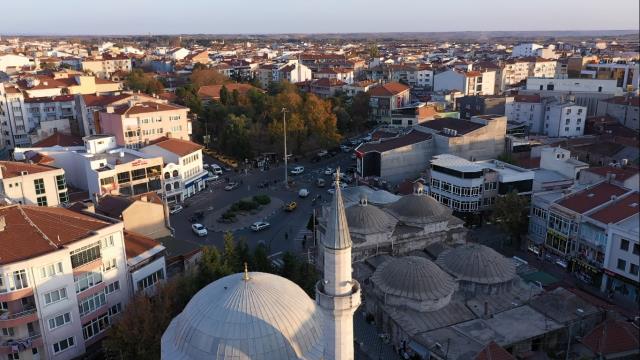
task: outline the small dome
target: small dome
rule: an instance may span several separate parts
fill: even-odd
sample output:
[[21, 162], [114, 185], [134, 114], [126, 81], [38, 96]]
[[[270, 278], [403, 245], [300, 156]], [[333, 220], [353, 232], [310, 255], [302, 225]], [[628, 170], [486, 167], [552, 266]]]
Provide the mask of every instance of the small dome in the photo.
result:
[[319, 359], [322, 355], [322, 315], [317, 311], [316, 304], [300, 287], [286, 279], [272, 274], [251, 272], [247, 281], [240, 272], [215, 281], [198, 292], [187, 305], [181, 314], [174, 319], [163, 335], [161, 348], [162, 360], [210, 359]]
[[385, 232], [392, 232], [398, 221], [391, 215], [375, 206], [368, 204], [366, 198], [364, 198], [356, 205], [350, 207], [345, 210], [347, 222], [349, 225], [349, 229], [352, 234], [357, 234], [366, 235]]
[[449, 208], [441, 204], [431, 196], [421, 193], [415, 193], [404, 196], [400, 199], [387, 207], [389, 211], [401, 221], [409, 224], [413, 223], [424, 224], [436, 221], [440, 221], [448, 219], [452, 212]]
[[498, 253], [494, 250], [486, 246], [474, 243], [470, 243], [450, 250], [447, 250], [440, 254], [436, 263], [459, 280], [482, 284], [495, 284], [507, 282], [513, 280], [516, 275], [515, 264], [509, 259]]
[[384, 293], [411, 299], [416, 301], [437, 300], [450, 296], [456, 290], [456, 284], [454, 279], [448, 274], [442, 270], [434, 263], [426, 258], [415, 256], [407, 256], [405, 257], [395, 257], [388, 260], [379, 266], [371, 277], [372, 282]]

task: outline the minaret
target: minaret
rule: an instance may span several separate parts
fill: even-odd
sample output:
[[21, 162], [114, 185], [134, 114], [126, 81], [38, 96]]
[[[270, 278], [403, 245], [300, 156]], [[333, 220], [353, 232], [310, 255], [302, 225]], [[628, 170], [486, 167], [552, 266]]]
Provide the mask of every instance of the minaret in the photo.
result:
[[358, 282], [352, 279], [351, 239], [345, 214], [340, 185], [340, 169], [338, 168], [336, 173], [334, 198], [330, 206], [325, 235], [322, 242], [322, 247], [324, 255], [324, 279], [319, 281], [316, 287], [316, 301], [324, 315], [323, 336], [324, 340], [323, 360], [354, 360], [353, 314], [361, 302], [360, 286]]

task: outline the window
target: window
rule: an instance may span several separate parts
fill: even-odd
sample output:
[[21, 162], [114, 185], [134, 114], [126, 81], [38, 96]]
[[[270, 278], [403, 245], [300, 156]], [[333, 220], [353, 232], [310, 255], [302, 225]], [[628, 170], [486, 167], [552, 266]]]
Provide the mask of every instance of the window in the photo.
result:
[[75, 268], [100, 258], [100, 242], [88, 245], [76, 250], [72, 251], [71, 255], [71, 259], [72, 267]]
[[67, 191], [63, 191], [58, 194], [59, 198], [59, 202], [62, 203], [67, 203], [69, 200], [68, 193]]
[[639, 273], [639, 266], [636, 264], [631, 263], [630, 266], [629, 272], [633, 275], [638, 275]]
[[87, 272], [79, 275], [74, 276], [75, 288], [75, 293], [79, 293], [90, 288], [102, 283], [102, 274], [99, 272]]
[[105, 292], [107, 295], [114, 292], [119, 290], [120, 289], [119, 282], [118, 280], [107, 285], [106, 289], [105, 287]]
[[105, 331], [105, 330], [109, 328], [110, 324], [109, 314], [104, 314], [84, 325], [83, 326], [83, 338], [86, 340], [90, 339]]
[[46, 196], [40, 196], [42, 197], [37, 197], [37, 204], [38, 206], [42, 206], [46, 207], [48, 205], [47, 198]]
[[159, 270], [142, 279], [137, 282], [138, 288], [138, 290], [143, 290], [155, 284], [161, 280], [164, 279], [164, 273], [162, 269]]
[[73, 347], [75, 344], [75, 339], [74, 337], [70, 337], [53, 344], [53, 350], [55, 354], [59, 353], [66, 350], [67, 349]]
[[18, 271], [14, 271], [13, 274], [13, 278], [12, 276], [13, 283], [11, 287], [11, 290], [17, 290], [28, 287], [28, 282], [26, 272], [25, 270], [20, 270]]
[[[640, 245], [638, 244], [634, 244], [633, 247], [633, 254], [636, 255], [640, 255]], [[1, 282], [0, 284], [1, 286]]]
[[48, 322], [49, 326], [49, 330], [52, 330], [59, 327], [71, 322], [71, 317], [70, 312], [66, 312], [68, 313], [61, 314], [49, 319]]
[[626, 270], [626, 261], [622, 259], [618, 259], [617, 262], [617, 269], [624, 271]]
[[629, 250], [629, 241], [625, 239], [621, 239], [620, 242], [620, 250], [627, 251]]
[[8, 355], [8, 360], [17, 360], [21, 359], [19, 357], [19, 353], [11, 353], [9, 354]]
[[45, 193], [44, 179], [35, 179], [34, 182], [35, 189], [36, 195], [40, 195]]
[[2, 328], [2, 335], [5, 336], [15, 336], [14, 328], [12, 327], [8, 327], [10, 328]]
[[115, 245], [113, 235], [110, 235], [101, 240], [101, 248], [105, 248], [112, 247]]
[[103, 270], [104, 272], [117, 268], [117, 263], [116, 258], [112, 258], [103, 262]]
[[100, 292], [93, 295], [80, 302], [78, 306], [79, 310], [80, 316], [84, 316], [88, 314], [105, 305], [106, 301], [106, 296], [104, 292]]
[[60, 190], [64, 190], [66, 187], [66, 183], [64, 174], [62, 175], [57, 175], [56, 178], [57, 189]]
[[121, 303], [117, 303], [109, 308], [109, 316], [113, 316], [121, 312], [122, 310], [122, 308]]
[[54, 276], [63, 272], [63, 266], [62, 262], [59, 262], [47, 265], [40, 268], [40, 274], [41, 278], [46, 278]]
[[44, 294], [45, 304], [46, 305], [52, 304], [63, 300], [67, 299], [67, 295], [66, 288], [61, 288]]
[[128, 172], [122, 172], [117, 174], [118, 183], [120, 184], [125, 183], [130, 181], [130, 173]]

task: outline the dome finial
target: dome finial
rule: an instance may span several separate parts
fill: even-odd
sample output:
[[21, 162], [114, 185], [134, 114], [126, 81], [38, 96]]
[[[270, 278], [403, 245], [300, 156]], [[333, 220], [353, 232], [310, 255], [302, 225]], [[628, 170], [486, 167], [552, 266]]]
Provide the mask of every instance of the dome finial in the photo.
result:
[[248, 272], [248, 266], [247, 262], [244, 262], [244, 271], [243, 280], [248, 281], [250, 278]]
[[335, 181], [336, 187], [337, 189], [340, 185], [340, 167], [338, 166], [335, 173]]

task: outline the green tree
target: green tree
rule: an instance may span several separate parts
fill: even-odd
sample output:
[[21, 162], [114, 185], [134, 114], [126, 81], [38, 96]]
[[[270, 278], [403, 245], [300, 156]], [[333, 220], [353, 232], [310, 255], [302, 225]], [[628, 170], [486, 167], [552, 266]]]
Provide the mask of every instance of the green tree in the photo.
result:
[[207, 85], [220, 85], [226, 83], [229, 79], [214, 69], [198, 68], [193, 70], [190, 79], [191, 83], [196, 89], [200, 89], [200, 87]]
[[528, 202], [527, 198], [518, 195], [517, 192], [513, 191], [504, 196], [498, 197], [494, 205], [493, 212], [493, 216], [494, 220], [503, 231], [507, 233], [518, 248], [520, 247], [520, 235], [527, 231], [528, 221], [527, 212], [528, 206]]
[[352, 126], [352, 130], [359, 132], [365, 128], [366, 124], [369, 120], [369, 103], [370, 97], [368, 93], [358, 93], [353, 97], [351, 105], [349, 109], [349, 113], [353, 123]]
[[376, 58], [380, 56], [379, 50], [377, 46], [377, 44], [371, 44], [368, 49], [368, 53], [370, 58]]
[[135, 69], [130, 72], [125, 80], [125, 85], [129, 90], [138, 91], [144, 92], [148, 94], [160, 94], [164, 92], [164, 85], [158, 80], [153, 77], [153, 75], [144, 73], [141, 69]]

